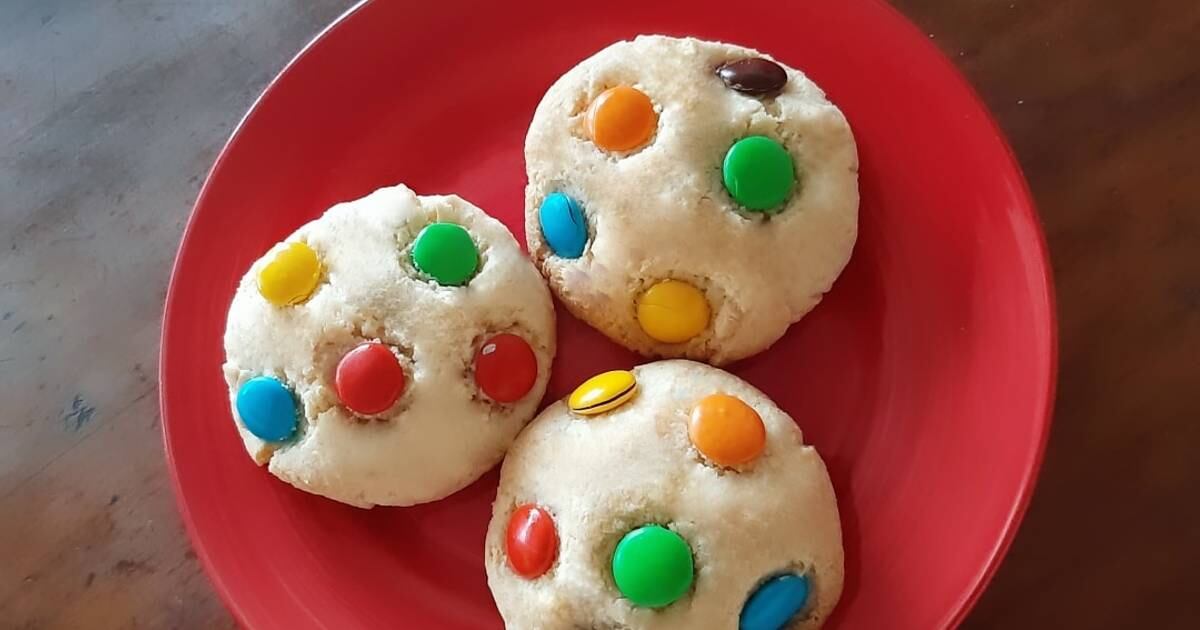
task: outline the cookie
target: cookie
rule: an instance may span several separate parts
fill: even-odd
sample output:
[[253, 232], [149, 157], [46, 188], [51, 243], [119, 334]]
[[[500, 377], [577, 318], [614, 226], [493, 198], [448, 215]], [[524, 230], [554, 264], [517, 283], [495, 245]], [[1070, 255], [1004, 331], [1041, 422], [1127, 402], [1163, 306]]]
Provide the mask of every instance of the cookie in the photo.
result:
[[401, 185], [329, 209], [323, 216], [303, 226], [254, 262], [236, 290], [226, 323], [224, 374], [238, 431], [250, 456], [276, 476], [301, 489], [356, 506], [417, 504], [441, 498], [469, 484], [501, 459], [517, 433], [534, 414], [546, 387], [555, 348], [553, 304], [542, 279], [503, 225], [457, 196], [418, 196]]
[[568, 310], [622, 345], [649, 357], [684, 357], [721, 364], [757, 353], [769, 346], [821, 300], [848, 261], [858, 230], [857, 146], [845, 117], [806, 76], [752, 49], [692, 39], [644, 36], [612, 45], [574, 67], [553, 84], [536, 109], [525, 143], [528, 183], [525, 197], [527, 242], [534, 260]]
[[791, 418], [753, 386], [720, 369], [685, 360], [668, 360], [599, 375], [581, 385], [568, 399], [549, 406], [522, 432], [506, 457], [486, 539], [485, 560], [490, 589], [509, 630], [574, 630], [583, 628], [667, 630], [775, 630], [819, 627], [839, 600], [843, 579], [843, 554], [837, 503], [825, 466]]

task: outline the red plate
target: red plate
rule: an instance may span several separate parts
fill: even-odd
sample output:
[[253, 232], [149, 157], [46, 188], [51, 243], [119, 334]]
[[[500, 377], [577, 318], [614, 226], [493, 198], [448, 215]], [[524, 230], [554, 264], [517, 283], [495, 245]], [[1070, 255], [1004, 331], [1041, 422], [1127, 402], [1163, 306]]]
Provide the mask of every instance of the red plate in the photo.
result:
[[[237, 439], [220, 370], [225, 313], [238, 278], [269, 246], [332, 204], [402, 181], [421, 193], [455, 192], [488, 210], [522, 236], [523, 138], [534, 107], [551, 82], [575, 63], [613, 41], [644, 33], [686, 34], [755, 46], [808, 73], [850, 118], [861, 152], [861, 234], [852, 262], [825, 301], [769, 351], [733, 367], [793, 415], [828, 462], [840, 500], [847, 552], [845, 592], [830, 627], [929, 630], [960, 621], [997, 566], [1027, 505], [1047, 433], [1055, 370], [1055, 323], [1045, 250], [1026, 185], [998, 129], [970, 89], [925, 37], [886, 5], [873, 0], [732, 4], [694, 0], [683, 10], [643, 0], [588, 3], [530, 2], [519, 12], [504, 4], [442, 0], [432, 3], [371, 2], [347, 14], [300, 54], [264, 93], [222, 152], [196, 205], [177, 258], [166, 307], [160, 381], [166, 446], [185, 524], [216, 589], [239, 620], [252, 628], [500, 628], [482, 568], [482, 549], [496, 472], [447, 500], [416, 508], [362, 511], [296, 491], [253, 465]], [[633, 365], [635, 359], [560, 310], [560, 352], [548, 398], [558, 398], [595, 371]]]

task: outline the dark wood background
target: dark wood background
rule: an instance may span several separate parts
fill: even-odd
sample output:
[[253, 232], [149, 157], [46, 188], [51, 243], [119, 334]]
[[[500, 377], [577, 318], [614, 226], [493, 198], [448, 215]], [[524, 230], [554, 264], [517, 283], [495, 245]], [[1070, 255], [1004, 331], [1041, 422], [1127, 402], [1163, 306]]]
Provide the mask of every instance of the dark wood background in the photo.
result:
[[[143, 0], [1, 0], [0, 7], [0, 605], [1, 628], [213, 628], [233, 625], [201, 572], [181, 529], [167, 480], [158, 426], [155, 378], [160, 310], [174, 250], [196, 191], [216, 152], [256, 94], [301, 45], [349, 4], [346, 0], [212, 0], [196, 3]], [[897, 0], [895, 4], [921, 26], [974, 84], [1009, 136], [1037, 198], [1053, 258], [1061, 328], [1061, 372], [1053, 433], [1037, 493], [1010, 555], [965, 628], [1200, 628], [1200, 105], [1200, 0]]]

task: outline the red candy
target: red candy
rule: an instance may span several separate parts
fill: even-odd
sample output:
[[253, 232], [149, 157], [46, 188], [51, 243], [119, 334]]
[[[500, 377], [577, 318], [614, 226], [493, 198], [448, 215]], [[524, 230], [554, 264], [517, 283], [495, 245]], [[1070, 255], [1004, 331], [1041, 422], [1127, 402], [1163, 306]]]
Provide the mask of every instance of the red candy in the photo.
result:
[[359, 345], [343, 356], [336, 369], [335, 386], [338, 396], [345, 407], [357, 413], [366, 415], [380, 413], [391, 407], [403, 392], [406, 384], [403, 368], [389, 347], [377, 342], [366, 342]]
[[506, 403], [517, 401], [526, 395], [533, 387], [537, 377], [537, 359], [532, 349], [526, 341], [517, 335], [505, 333], [494, 336], [481, 346], [474, 359], [475, 381], [486, 396], [497, 402]]
[[534, 579], [548, 571], [556, 559], [558, 547], [558, 538], [553, 518], [545, 509], [533, 504], [525, 504], [517, 508], [510, 518], [506, 534], [506, 552], [509, 566], [518, 575], [526, 579]]

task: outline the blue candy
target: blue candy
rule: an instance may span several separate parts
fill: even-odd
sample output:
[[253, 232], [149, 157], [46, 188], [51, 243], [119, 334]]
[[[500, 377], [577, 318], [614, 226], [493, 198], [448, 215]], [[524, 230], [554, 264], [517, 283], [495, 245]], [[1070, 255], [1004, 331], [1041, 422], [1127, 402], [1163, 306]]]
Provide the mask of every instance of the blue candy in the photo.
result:
[[280, 381], [272, 377], [260, 376], [248, 381], [239, 388], [236, 400], [236, 409], [245, 427], [255, 436], [265, 441], [278, 442], [290, 438], [295, 432], [298, 422], [297, 403], [291, 391]]
[[555, 192], [547, 196], [539, 209], [539, 221], [544, 239], [556, 256], [572, 259], [579, 258], [582, 254], [588, 239], [588, 229], [583, 209], [577, 201], [567, 195]]
[[776, 576], [763, 584], [747, 599], [740, 615], [739, 630], [780, 630], [797, 614], [805, 608], [809, 596], [810, 586], [808, 577], [791, 574]]

